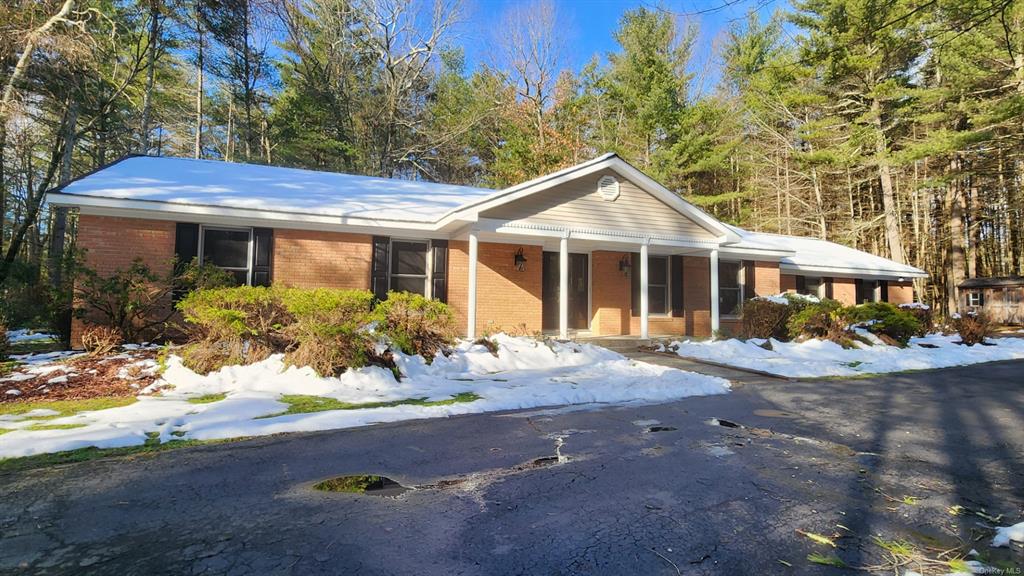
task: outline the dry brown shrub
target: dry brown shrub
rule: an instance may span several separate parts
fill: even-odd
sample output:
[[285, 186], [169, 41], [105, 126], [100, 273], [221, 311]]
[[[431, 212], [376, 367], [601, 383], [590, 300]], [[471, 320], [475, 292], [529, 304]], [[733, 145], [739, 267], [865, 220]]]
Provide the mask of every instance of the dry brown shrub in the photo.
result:
[[81, 337], [81, 343], [86, 352], [91, 356], [96, 357], [108, 355], [118, 349], [124, 342], [124, 338], [119, 329], [110, 326], [100, 325], [89, 325], [83, 331]]

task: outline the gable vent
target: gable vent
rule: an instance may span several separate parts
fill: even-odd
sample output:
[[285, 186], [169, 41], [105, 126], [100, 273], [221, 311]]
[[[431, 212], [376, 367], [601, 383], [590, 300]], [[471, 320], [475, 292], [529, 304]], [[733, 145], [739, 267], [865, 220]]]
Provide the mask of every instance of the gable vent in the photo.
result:
[[618, 180], [614, 177], [609, 175], [605, 175], [598, 180], [598, 191], [602, 198], [607, 201], [614, 201], [620, 196], [620, 185]]

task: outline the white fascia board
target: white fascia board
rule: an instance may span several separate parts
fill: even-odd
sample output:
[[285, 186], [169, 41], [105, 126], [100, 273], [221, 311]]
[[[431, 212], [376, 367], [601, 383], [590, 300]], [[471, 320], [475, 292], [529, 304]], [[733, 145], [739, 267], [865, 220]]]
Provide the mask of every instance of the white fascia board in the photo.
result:
[[46, 200], [51, 204], [57, 206], [79, 207], [81, 214], [145, 219], [194, 222], [210, 224], [296, 229], [386, 235], [409, 235], [411, 231], [422, 238], [447, 239], [449, 233], [435, 230], [434, 225], [429, 223], [340, 217], [233, 208], [192, 205], [146, 201], [102, 198], [56, 193], [49, 193]]
[[791, 250], [774, 249], [766, 248], [738, 248], [724, 245], [719, 248], [719, 251], [722, 255], [737, 256], [747, 260], [770, 261], [780, 261], [781, 259], [794, 256], [795, 252]]
[[808, 275], [853, 278], [896, 280], [902, 279], [907, 280], [915, 278], [928, 278], [928, 274], [923, 271], [900, 271], [866, 268], [859, 268], [824, 266], [800, 266], [783, 263], [780, 267], [780, 272], [801, 275]]

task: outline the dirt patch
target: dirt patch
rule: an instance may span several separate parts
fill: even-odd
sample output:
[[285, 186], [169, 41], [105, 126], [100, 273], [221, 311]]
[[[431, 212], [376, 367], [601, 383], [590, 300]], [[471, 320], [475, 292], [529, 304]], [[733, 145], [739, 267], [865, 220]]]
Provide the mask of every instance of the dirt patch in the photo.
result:
[[157, 349], [145, 349], [132, 351], [101, 358], [82, 356], [46, 364], [17, 366], [0, 380], [0, 404], [65, 400], [80, 400], [103, 397], [125, 397], [138, 395], [140, 391], [150, 385], [159, 377], [156, 373]]

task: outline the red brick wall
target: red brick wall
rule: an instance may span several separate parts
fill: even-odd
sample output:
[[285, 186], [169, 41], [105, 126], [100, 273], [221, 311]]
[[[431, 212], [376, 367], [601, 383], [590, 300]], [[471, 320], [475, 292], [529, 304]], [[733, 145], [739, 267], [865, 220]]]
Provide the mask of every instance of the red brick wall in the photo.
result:
[[[79, 216], [77, 228], [77, 247], [85, 250], [85, 264], [104, 277], [129, 267], [135, 258], [139, 258], [158, 274], [168, 274], [174, 255], [175, 233], [175, 223], [169, 221], [99, 216], [83, 214]], [[81, 320], [73, 319], [71, 345], [76, 348], [81, 346], [81, 335], [84, 325]]]
[[781, 285], [781, 277], [778, 262], [754, 261], [754, 294], [747, 294], [746, 297], [759, 296], [767, 296], [779, 294], [782, 290]]
[[889, 282], [887, 291], [888, 293], [888, 302], [898, 305], [901, 304], [911, 303], [914, 301], [913, 294], [913, 286], [911, 282]]
[[620, 335], [630, 332], [631, 280], [619, 270], [619, 263], [627, 254], [620, 252], [596, 251], [591, 254], [591, 308], [592, 312], [591, 329], [595, 335]]
[[274, 229], [274, 249], [272, 278], [274, 283], [296, 288], [314, 288], [318, 287], [352, 289], [369, 289], [372, 257], [372, 239], [371, 235], [285, 229]]
[[[480, 242], [478, 248], [476, 329], [477, 334], [498, 329], [513, 330], [524, 326], [528, 332], [540, 331], [542, 327], [542, 247], [513, 244], [488, 243]], [[454, 241], [449, 244], [448, 300], [456, 317], [460, 331], [464, 334], [467, 324], [468, 288], [468, 241]], [[514, 255], [521, 247], [527, 260], [525, 271], [515, 270]]]
[[856, 304], [856, 287], [855, 280], [851, 278], [832, 278], [832, 298], [847, 306]]

